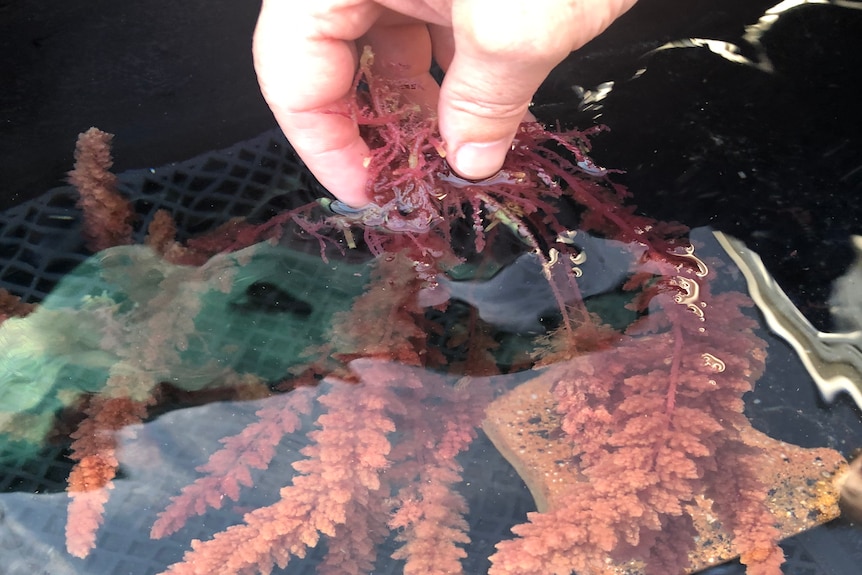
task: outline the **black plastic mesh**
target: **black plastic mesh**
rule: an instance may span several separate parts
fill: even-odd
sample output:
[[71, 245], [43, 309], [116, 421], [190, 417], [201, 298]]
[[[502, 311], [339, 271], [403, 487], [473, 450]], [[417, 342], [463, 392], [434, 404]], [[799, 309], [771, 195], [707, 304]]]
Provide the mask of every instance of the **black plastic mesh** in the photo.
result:
[[[320, 195], [319, 186], [303, 167], [279, 132], [271, 131], [251, 140], [183, 162], [156, 168], [132, 170], [119, 176], [119, 191], [132, 200], [137, 215], [136, 238], [139, 242], [154, 213], [160, 208], [173, 214], [181, 239], [208, 231], [232, 217], [264, 219], [276, 211], [301, 205]], [[60, 278], [89, 255], [82, 244], [80, 213], [75, 205], [77, 194], [71, 186], [54, 189], [34, 200], [0, 213], [0, 286], [28, 301], [41, 301]]]

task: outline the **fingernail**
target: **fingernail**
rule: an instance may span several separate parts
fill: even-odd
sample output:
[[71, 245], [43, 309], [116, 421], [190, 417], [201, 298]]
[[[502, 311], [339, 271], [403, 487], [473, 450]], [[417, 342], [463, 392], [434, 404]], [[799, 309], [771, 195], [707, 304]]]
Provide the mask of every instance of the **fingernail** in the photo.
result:
[[491, 176], [500, 169], [511, 144], [510, 140], [499, 140], [494, 142], [482, 143], [469, 143], [461, 145], [457, 150], [454, 156], [454, 169], [461, 176], [470, 179], [481, 179]]

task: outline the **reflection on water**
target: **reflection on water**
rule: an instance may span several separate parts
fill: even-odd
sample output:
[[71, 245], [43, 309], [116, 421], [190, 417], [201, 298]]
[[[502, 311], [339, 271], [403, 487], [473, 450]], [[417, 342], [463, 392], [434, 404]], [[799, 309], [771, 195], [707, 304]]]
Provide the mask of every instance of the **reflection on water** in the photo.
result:
[[830, 312], [837, 328], [843, 332], [862, 331], [862, 285], [862, 235], [853, 235], [852, 242], [855, 253], [855, 260], [843, 275], [836, 280], [830, 298]]
[[[766, 11], [757, 23], [746, 26], [742, 39], [751, 47], [747, 50], [734, 43], [715, 39], [697, 38], [688, 38], [669, 42], [657, 48], [653, 52], [682, 48], [706, 48], [715, 54], [733, 63], [751, 66], [766, 72], [774, 72], [775, 68], [763, 44], [763, 39], [780, 20], [781, 16], [791, 11], [804, 6], [829, 6], [857, 10], [862, 10], [862, 3], [857, 1], [831, 0], [785, 0]], [[754, 52], [749, 56], [745, 55], [746, 52]]]
[[[839, 393], [845, 393], [852, 397], [858, 407], [862, 410], [862, 331], [857, 330], [844, 333], [826, 333], [817, 331], [792, 303], [768, 272], [759, 256], [747, 248], [739, 241], [720, 233], [716, 236], [747, 278], [749, 291], [764, 316], [769, 328], [794, 348], [825, 399], [831, 403]], [[859, 296], [859, 287], [855, 271], [851, 271], [836, 283], [839, 292], [855, 301]], [[858, 322], [860, 317], [849, 314], [847, 309], [838, 308], [832, 311], [844, 312], [841, 318], [844, 322]]]
[[[780, 21], [781, 17], [798, 9], [808, 7], [821, 9], [825, 7], [854, 10], [862, 10], [862, 2], [851, 0], [786, 0], [766, 10], [756, 23], [746, 25], [739, 43], [716, 38], [691, 37], [671, 40], [645, 53], [642, 58], [649, 63], [649, 57], [658, 53], [678, 49], [703, 48], [731, 63], [744, 65], [769, 73], [775, 73], [775, 67], [764, 44], [764, 39]], [[579, 101], [579, 109], [587, 112], [600, 112], [603, 106], [603, 102], [612, 92], [617, 82], [608, 80], [590, 88], [578, 85], [572, 85], [572, 90]], [[646, 73], [649, 64], [638, 69], [631, 77], [636, 78]], [[601, 117], [601, 113], [597, 113], [594, 118]]]
[[745, 27], [744, 39], [754, 45], [760, 45], [762, 39], [780, 19], [785, 14], [794, 9], [805, 6], [829, 6], [857, 10], [862, 9], [862, 5], [858, 1], [846, 0], [785, 0], [767, 10], [756, 23]]

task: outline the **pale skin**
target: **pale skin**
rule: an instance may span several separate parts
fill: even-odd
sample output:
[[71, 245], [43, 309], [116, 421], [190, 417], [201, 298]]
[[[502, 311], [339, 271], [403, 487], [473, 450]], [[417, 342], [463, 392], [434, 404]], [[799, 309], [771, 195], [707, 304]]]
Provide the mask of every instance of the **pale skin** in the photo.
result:
[[[465, 179], [481, 179], [494, 175], [502, 165], [519, 123], [529, 116], [528, 106], [536, 91], [554, 67], [568, 55], [605, 30], [619, 16], [628, 10], [637, 0], [264, 0], [254, 37], [254, 59], [261, 90], [281, 128], [309, 169], [335, 197], [358, 208], [371, 201], [366, 192], [368, 146], [360, 137], [358, 126], [345, 114], [333, 113], [347, 108], [362, 46], [370, 45], [375, 54], [375, 72], [417, 86], [405, 96], [437, 115], [449, 165]], [[446, 73], [439, 87], [429, 72], [433, 58]]]

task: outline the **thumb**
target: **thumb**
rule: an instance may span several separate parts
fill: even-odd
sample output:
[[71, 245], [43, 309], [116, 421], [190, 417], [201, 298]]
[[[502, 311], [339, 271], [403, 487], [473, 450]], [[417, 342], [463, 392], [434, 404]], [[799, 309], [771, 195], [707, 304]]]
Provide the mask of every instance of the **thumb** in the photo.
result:
[[[457, 174], [469, 179], [482, 179], [490, 176], [500, 169], [520, 123], [524, 117], [535, 92], [553, 68], [571, 52], [602, 31], [623, 10], [621, 5], [634, 3], [617, 0], [540, 0], [533, 2], [514, 0], [454, 0], [452, 7], [452, 16], [455, 53], [441, 87], [438, 114], [441, 134], [446, 143], [447, 159]], [[617, 5], [619, 12], [608, 5]]]

